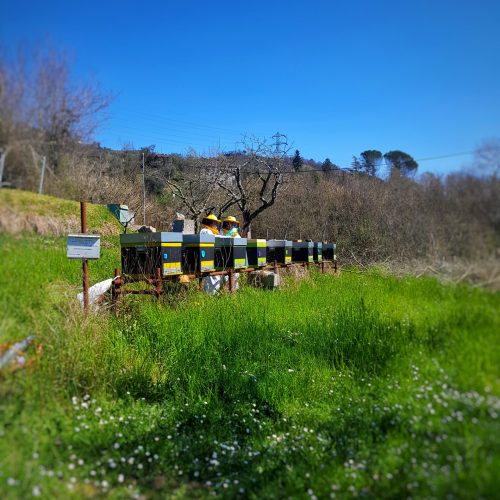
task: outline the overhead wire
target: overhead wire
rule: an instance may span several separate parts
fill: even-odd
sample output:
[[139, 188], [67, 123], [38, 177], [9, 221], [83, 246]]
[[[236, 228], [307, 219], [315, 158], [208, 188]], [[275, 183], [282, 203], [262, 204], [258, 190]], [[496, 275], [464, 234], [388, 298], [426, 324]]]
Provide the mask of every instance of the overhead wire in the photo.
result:
[[[157, 128], [157, 132], [163, 133], [165, 131], [167, 137], [166, 141], [170, 137], [180, 136], [184, 138], [200, 137], [212, 139], [219, 139], [222, 137], [234, 137], [239, 136], [239, 133], [231, 136], [219, 134], [214, 132], [208, 133], [197, 131], [191, 131], [180, 128], [175, 128], [171, 126], [165, 126], [158, 122], [150, 121], [149, 123]], [[123, 127], [122, 123], [125, 123], [125, 126], [129, 128], [130, 122], [122, 121], [118, 124], [118, 128]]]
[[148, 113], [144, 113], [137, 111], [126, 110], [124, 111], [119, 111], [115, 114], [125, 116], [138, 117], [143, 118], [150, 121], [153, 120], [158, 123], [169, 122], [176, 124], [185, 125], [191, 128], [200, 128], [204, 130], [211, 130], [233, 134], [241, 134], [241, 131], [237, 131], [232, 129], [205, 124], [198, 123], [175, 118], [171, 118], [159, 115], [152, 114]]
[[[186, 140], [181, 136], [172, 136], [176, 138], [169, 136], [169, 140], [157, 135], [148, 134], [150, 133], [136, 132], [127, 126], [123, 126], [114, 134], [118, 136], [130, 134], [135, 136], [136, 139], [141, 138], [150, 145], [153, 142], [157, 146], [162, 146], [165, 150], [169, 143], [184, 145], [189, 149], [190, 148], [196, 149], [196, 146], [200, 146], [198, 149], [208, 148], [202, 139], [195, 141], [191, 139], [185, 138]], [[219, 139], [214, 139], [214, 141], [221, 145], [223, 142]], [[223, 144], [228, 144], [225, 140]]]
[[[175, 119], [153, 114], [127, 110], [123, 112], [118, 112], [118, 116], [125, 116], [128, 114], [131, 118], [135, 115], [144, 119], [157, 125], [159, 134], [164, 130], [168, 131], [167, 138], [140, 132], [126, 124], [125, 127], [120, 127], [124, 132], [152, 140], [156, 143], [155, 146], [160, 146], [162, 150], [170, 143], [182, 145], [186, 146], [186, 149], [220, 149], [222, 144], [232, 143], [236, 149], [238, 143], [242, 143], [241, 136], [244, 134], [229, 129], [187, 121], [179, 119]], [[457, 157], [473, 154], [475, 151], [467, 151], [435, 156], [404, 160], [399, 163], [405, 164], [413, 161], [422, 162]], [[304, 174], [325, 172], [314, 168], [310, 170], [289, 171], [285, 172], [288, 175], [300, 175]], [[193, 137], [211, 139], [216, 143], [211, 146], [207, 146], [202, 139], [193, 141]], [[336, 165], [332, 170], [339, 170], [349, 172], [355, 170], [351, 167], [344, 167]], [[251, 174], [264, 175], [270, 172], [267, 170], [262, 172], [254, 170], [250, 170], [244, 173]], [[203, 169], [220, 168], [216, 166], [203, 165], [191, 167]], [[181, 128], [176, 128], [169, 125], [165, 126], [162, 122], [168, 122], [181, 124]], [[190, 130], [183, 130], [184, 125], [197, 128], [205, 132], [201, 132]], [[231, 134], [229, 139], [227, 135], [222, 137], [214, 131], [223, 131]], [[391, 165], [385, 159], [384, 166], [390, 169]], [[235, 140], [236, 135], [241, 139]], [[162, 152], [158, 152], [162, 154], [169, 154]], [[194, 146], [203, 146], [197, 148]]]
[[[350, 167], [343, 167], [336, 165], [329, 170], [318, 169], [306, 170], [299, 170], [297, 171], [293, 170], [281, 171], [285, 175], [298, 175], [316, 173], [326, 173], [338, 171], [353, 173], [357, 171]], [[400, 163], [405, 163], [413, 161], [417, 162], [428, 161], [439, 159], [469, 155], [474, 153], [474, 151], [467, 152], [455, 153], [444, 155], [411, 160], [404, 160]], [[190, 165], [186, 168], [191, 169], [193, 168], [203, 170], [220, 170], [222, 166], [214, 165]], [[243, 170], [241, 173], [253, 175], [266, 175], [270, 173], [274, 173], [272, 169], [262, 171], [251, 169], [249, 170]], [[389, 168], [392, 166], [386, 162], [383, 165]]]

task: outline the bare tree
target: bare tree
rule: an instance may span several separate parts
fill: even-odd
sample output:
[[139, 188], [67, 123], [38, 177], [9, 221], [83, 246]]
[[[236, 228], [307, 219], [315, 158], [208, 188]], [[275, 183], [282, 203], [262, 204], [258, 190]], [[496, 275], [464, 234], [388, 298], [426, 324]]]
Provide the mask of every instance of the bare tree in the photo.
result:
[[22, 124], [27, 115], [25, 110], [26, 92], [25, 69], [23, 60], [18, 53], [17, 59], [8, 64], [7, 59], [0, 54], [0, 189], [3, 184], [3, 177], [7, 158], [10, 152], [25, 138], [24, 134], [26, 127]]
[[211, 158], [204, 158], [193, 155], [189, 158], [189, 163], [181, 169], [173, 172], [165, 181], [169, 188], [171, 193], [177, 201], [173, 203], [180, 212], [187, 212], [195, 221], [196, 231], [198, 227], [200, 216], [215, 212], [219, 212], [220, 201], [217, 195], [219, 184], [226, 171], [226, 162], [224, 156], [218, 155]]
[[236, 209], [240, 212], [243, 220], [241, 231], [243, 235], [251, 235], [251, 223], [263, 212], [274, 204], [290, 170], [290, 164], [287, 157], [288, 150], [259, 139], [253, 137], [242, 140], [243, 150], [237, 153], [218, 154], [210, 158], [191, 157], [191, 165], [175, 173], [165, 181], [171, 192], [180, 202], [176, 204], [179, 210], [186, 210], [197, 222], [201, 215], [213, 212], [220, 217]]
[[36, 58], [36, 64], [33, 76], [33, 118], [30, 124], [37, 133], [38, 142], [44, 145], [52, 164], [57, 167], [59, 154], [75, 143], [89, 141], [93, 134], [104, 118], [103, 112], [109, 105], [111, 101], [111, 96], [102, 92], [96, 82], [81, 82], [75, 85], [71, 79], [69, 58], [63, 53], [50, 50]]
[[289, 150], [286, 140], [277, 146], [255, 137], [246, 137], [243, 141], [243, 154], [230, 156], [226, 176], [219, 180], [218, 185], [226, 193], [227, 199], [218, 207], [221, 215], [229, 210], [234, 206], [238, 207], [243, 219], [241, 231], [243, 236], [251, 236], [251, 223], [263, 212], [273, 206], [285, 182], [286, 176], [290, 171], [290, 166], [287, 156]]
[[473, 163], [475, 168], [486, 175], [490, 175], [496, 178], [500, 175], [500, 138], [496, 138], [494, 139], [486, 140], [475, 150]]
[[80, 142], [88, 141], [104, 117], [103, 113], [111, 101], [111, 96], [102, 92], [97, 83], [75, 82], [71, 77], [69, 58], [63, 53], [50, 49], [31, 53], [27, 58], [20, 50], [14, 58], [4, 52], [0, 53], [0, 183], [3, 175], [8, 154], [14, 150], [23, 151], [29, 148], [28, 153], [34, 149], [37, 154], [47, 156], [49, 165], [56, 169], [62, 155]]

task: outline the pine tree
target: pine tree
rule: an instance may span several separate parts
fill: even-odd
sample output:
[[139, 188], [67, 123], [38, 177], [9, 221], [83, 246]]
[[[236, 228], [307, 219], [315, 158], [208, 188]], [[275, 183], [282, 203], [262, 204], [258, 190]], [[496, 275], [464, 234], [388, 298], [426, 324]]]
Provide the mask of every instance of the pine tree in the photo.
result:
[[362, 170], [362, 165], [358, 157], [354, 156], [353, 155], [353, 159], [351, 163], [351, 169], [356, 172], [361, 172]]
[[377, 150], [366, 150], [361, 153], [361, 158], [362, 168], [368, 175], [375, 176], [376, 174], [382, 159], [382, 153]]
[[294, 157], [292, 161], [293, 168], [295, 172], [296, 172], [300, 171], [303, 165], [303, 160], [298, 149], [297, 151], [296, 149]]
[[395, 150], [384, 154], [383, 157], [388, 163], [391, 169], [391, 175], [397, 172], [400, 174], [407, 176], [411, 176], [415, 174], [418, 168], [418, 164], [413, 158], [413, 157], [405, 152], [399, 150]]
[[332, 170], [333, 168], [333, 164], [329, 158], [326, 158], [322, 164], [322, 169], [324, 172], [328, 172]]

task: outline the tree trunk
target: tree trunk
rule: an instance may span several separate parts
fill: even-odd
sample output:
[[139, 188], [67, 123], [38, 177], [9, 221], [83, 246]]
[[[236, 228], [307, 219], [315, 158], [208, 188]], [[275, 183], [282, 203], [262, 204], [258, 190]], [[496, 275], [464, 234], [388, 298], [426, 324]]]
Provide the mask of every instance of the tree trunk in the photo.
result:
[[243, 218], [243, 224], [241, 230], [241, 236], [247, 238], [251, 238], [251, 224], [250, 213], [247, 209], [242, 212]]

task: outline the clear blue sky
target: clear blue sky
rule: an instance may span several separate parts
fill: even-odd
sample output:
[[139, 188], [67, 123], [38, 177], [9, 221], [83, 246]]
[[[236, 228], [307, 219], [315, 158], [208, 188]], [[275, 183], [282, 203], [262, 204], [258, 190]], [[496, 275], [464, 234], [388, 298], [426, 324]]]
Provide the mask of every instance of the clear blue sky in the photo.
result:
[[[0, 43], [14, 48], [19, 41], [34, 45], [49, 36], [53, 44], [67, 50], [74, 58], [76, 78], [95, 76], [105, 89], [116, 93], [109, 120], [96, 137], [103, 145], [118, 148], [129, 141], [136, 147], [153, 144], [162, 152], [185, 152], [190, 145], [201, 153], [218, 146], [233, 150], [242, 133], [270, 136], [277, 131], [285, 133], [304, 157], [322, 161], [326, 156], [342, 166], [348, 166], [352, 156], [366, 149], [402, 149], [417, 159], [471, 151], [484, 139], [500, 136], [500, 2], [491, 0], [359, 1], [216, 1], [47, 1], [3, 0], [0, 21]], [[468, 156], [421, 162], [420, 169], [442, 173], [459, 168], [471, 160]]]

